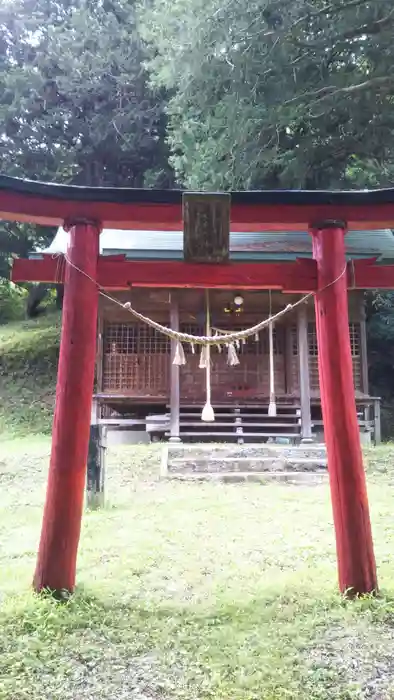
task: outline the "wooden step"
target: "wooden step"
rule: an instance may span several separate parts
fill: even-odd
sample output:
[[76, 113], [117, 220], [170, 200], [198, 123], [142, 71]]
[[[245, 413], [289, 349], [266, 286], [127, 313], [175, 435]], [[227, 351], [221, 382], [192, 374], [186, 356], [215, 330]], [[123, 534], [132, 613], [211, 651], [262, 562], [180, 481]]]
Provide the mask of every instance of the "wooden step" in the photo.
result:
[[[299, 436], [299, 433], [294, 432], [292, 433], [287, 433], [281, 432], [273, 435], [272, 432], [241, 432], [237, 434], [236, 432], [219, 432], [215, 431], [209, 432], [203, 432], [197, 431], [195, 432], [181, 432], [179, 437], [201, 437], [213, 439], [219, 437], [231, 437], [237, 439], [237, 438], [256, 437], [270, 437], [277, 438], [284, 437], [293, 439]], [[166, 437], [170, 435], [169, 433], [166, 433]]]
[[226, 422], [216, 421], [208, 423], [201, 421], [201, 419], [197, 422], [182, 421], [181, 418], [180, 423], [180, 427], [202, 427], [202, 425], [206, 426], [210, 428], [213, 426], [215, 427], [244, 428], [250, 427], [257, 428], [282, 428], [280, 427], [288, 428], [292, 428], [299, 429], [299, 424], [282, 423], [274, 422], [276, 423], [261, 422], [263, 423], [253, 422], [244, 422], [244, 421], [237, 423], [233, 420], [230, 422]]
[[[246, 409], [257, 410], [268, 410], [269, 400], [262, 402], [262, 401], [250, 404], [239, 404], [235, 402], [229, 402], [226, 404], [212, 402], [215, 409], [233, 410], [238, 409], [242, 410]], [[180, 410], [201, 410], [204, 405], [199, 403], [193, 404], [180, 403]], [[283, 404], [276, 402], [277, 410], [289, 410], [300, 409], [300, 405], [298, 403], [292, 404]], [[166, 408], [170, 408], [169, 403]]]
[[[235, 418], [250, 419], [264, 419], [269, 418], [272, 420], [276, 418], [280, 419], [297, 420], [300, 416], [295, 413], [293, 414], [277, 414], [277, 416], [270, 416], [266, 413], [245, 413], [241, 412], [237, 413], [236, 412], [228, 413], [218, 412], [214, 409], [216, 418], [226, 418], [234, 420]], [[195, 418], [201, 415], [201, 411], [197, 411], [194, 413], [183, 413], [181, 410], [180, 414], [180, 418]]]

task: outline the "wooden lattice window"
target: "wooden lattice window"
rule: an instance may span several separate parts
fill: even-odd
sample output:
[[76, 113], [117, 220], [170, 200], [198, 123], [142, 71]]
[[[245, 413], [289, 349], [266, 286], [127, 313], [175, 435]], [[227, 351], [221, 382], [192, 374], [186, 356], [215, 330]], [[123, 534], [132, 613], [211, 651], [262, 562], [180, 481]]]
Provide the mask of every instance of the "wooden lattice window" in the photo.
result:
[[318, 347], [317, 342], [316, 323], [308, 323], [308, 344], [309, 364], [310, 386], [311, 390], [314, 391], [319, 390], [320, 386], [319, 381], [318, 356]]
[[[311, 390], [319, 389], [318, 354], [318, 349], [316, 327], [316, 323], [308, 323], [308, 342], [309, 360], [310, 380]], [[361, 362], [360, 339], [360, 324], [353, 322], [349, 324], [349, 330], [353, 368], [354, 385], [357, 390], [361, 389]]]
[[[195, 324], [190, 323], [188, 324], [181, 324], [180, 328], [180, 332], [191, 335], [196, 336], [200, 336], [205, 335], [205, 331], [201, 325]], [[194, 347], [188, 343], [184, 343], [183, 346], [184, 352], [186, 355], [191, 354], [196, 354], [200, 352], [200, 346], [195, 345]]]
[[[237, 348], [238, 355], [264, 355], [269, 354], [269, 332], [267, 326], [261, 330], [259, 334], [250, 336], [243, 341], [239, 341], [239, 348]], [[279, 329], [274, 327], [273, 333], [274, 349], [274, 355], [282, 355], [284, 352], [284, 344], [283, 329], [281, 326]], [[180, 328], [180, 332], [192, 335], [205, 335], [205, 328], [196, 324], [181, 324]], [[223, 334], [231, 333], [245, 330], [246, 326], [236, 325], [238, 326], [223, 327]], [[184, 343], [184, 352], [187, 354], [192, 352], [192, 346], [188, 343]], [[199, 351], [198, 346], [195, 346], [195, 352]], [[215, 352], [215, 346], [213, 346], [213, 352]]]
[[[239, 348], [237, 348], [237, 353], [241, 355], [265, 355], [269, 354], [269, 331], [267, 326], [261, 330], [258, 334], [250, 336], [244, 340], [239, 341]], [[282, 355], [284, 352], [283, 329], [274, 327], [273, 332], [274, 355]], [[237, 332], [245, 329], [245, 326], [235, 326], [231, 328], [231, 332]], [[230, 332], [229, 328], [226, 332]]]
[[362, 381], [361, 358], [361, 338], [360, 323], [353, 323], [355, 322], [349, 324], [350, 339], [353, 369], [354, 383], [356, 390], [362, 390]]
[[169, 371], [170, 341], [168, 337], [144, 324], [137, 324], [112, 323], [106, 325], [104, 329], [103, 387], [106, 392], [122, 392], [126, 394], [153, 397], [165, 396], [168, 392]]
[[[262, 400], [269, 396], [269, 343], [268, 328], [264, 328], [257, 336], [253, 335], [246, 339], [246, 343], [241, 342], [236, 351], [240, 359], [240, 365], [231, 366], [227, 365], [227, 351], [224, 347], [220, 353], [216, 346], [212, 346], [211, 353], [212, 368], [211, 377], [212, 396], [214, 401], [223, 402], [236, 400], [253, 401], [258, 398]], [[199, 367], [200, 352], [201, 348], [195, 346], [195, 355], [191, 354], [190, 344], [184, 343], [184, 350], [187, 355], [187, 364], [180, 367], [181, 387], [181, 396], [183, 401], [201, 401], [205, 399], [205, 375]], [[283, 327], [279, 326], [274, 331], [274, 359], [277, 395], [285, 394], [284, 361], [284, 350]], [[205, 334], [204, 327], [182, 324], [181, 331], [193, 334]], [[245, 329], [246, 325], [224, 325], [219, 326], [224, 331], [233, 332]]]
[[[284, 355], [284, 335], [282, 326], [281, 328], [274, 327], [273, 332], [273, 343], [274, 355]], [[267, 325], [260, 333], [260, 340], [261, 352], [264, 354], [269, 354], [269, 328]]]
[[360, 356], [360, 323], [350, 323], [349, 326], [350, 337], [351, 349], [352, 356], [355, 357]]
[[291, 326], [291, 339], [292, 355], [294, 356], [298, 356], [298, 342], [297, 327], [295, 324]]
[[120, 324], [107, 324], [104, 331], [104, 352], [107, 354], [125, 353], [123, 354], [144, 353], [166, 353], [169, 351], [170, 341], [168, 337], [148, 326], [144, 324]]

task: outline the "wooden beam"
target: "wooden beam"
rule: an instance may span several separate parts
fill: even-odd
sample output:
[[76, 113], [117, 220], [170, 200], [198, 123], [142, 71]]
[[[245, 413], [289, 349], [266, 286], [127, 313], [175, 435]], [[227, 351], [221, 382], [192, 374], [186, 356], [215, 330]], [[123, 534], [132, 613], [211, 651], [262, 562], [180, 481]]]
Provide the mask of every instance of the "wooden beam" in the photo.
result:
[[345, 261], [345, 235], [342, 227], [328, 227], [313, 230], [313, 252], [317, 263], [319, 287], [322, 291], [315, 297], [316, 322], [319, 359], [319, 374], [324, 427], [336, 538], [340, 590], [346, 594], [366, 594], [378, 590], [365, 477], [363, 465], [354, 389], [352, 360], [349, 331], [347, 284], [343, 272]]
[[[0, 175], [0, 218], [12, 221], [19, 221], [52, 226], [58, 226], [70, 220], [97, 221], [100, 226], [107, 228], [173, 230], [182, 230], [182, 191], [145, 190], [129, 188], [96, 188], [59, 185], [21, 180]], [[267, 230], [305, 230], [319, 222], [334, 218], [346, 223], [349, 229], [362, 230], [394, 228], [394, 188], [377, 191], [303, 191], [299, 190], [279, 191], [231, 192], [231, 230], [258, 231]]]
[[[220, 265], [198, 264], [174, 261], [142, 261], [126, 260], [124, 256], [100, 256], [98, 264], [97, 277], [99, 285], [106, 289], [127, 289], [131, 287], [174, 288], [276, 289], [291, 293], [313, 292], [317, 290], [317, 272], [315, 260], [299, 259], [294, 262], [232, 262]], [[43, 255], [41, 259], [16, 259], [13, 264], [12, 275], [12, 282], [39, 282], [56, 283], [64, 281], [66, 264], [63, 257], [54, 259], [51, 255]], [[373, 260], [354, 260], [349, 263], [347, 276], [349, 289], [394, 289], [394, 265], [376, 265]]]
[[[123, 260], [99, 257], [97, 276], [99, 285], [106, 289], [128, 289], [132, 287], [179, 288], [278, 289], [283, 289], [289, 292], [302, 292], [316, 289], [317, 283], [316, 266], [313, 260], [301, 260], [291, 263], [232, 263], [220, 265], [197, 264], [169, 261], [141, 261]], [[49, 254], [42, 259], [30, 260], [17, 259], [14, 263], [12, 275], [13, 282], [41, 281], [50, 282], [64, 280], [65, 264], [63, 259], [54, 259]]]
[[[170, 359], [171, 362], [170, 373], [171, 380], [170, 385], [170, 442], [180, 442], [180, 365], [173, 365], [173, 361], [177, 346], [177, 341], [171, 338], [171, 352]], [[179, 331], [179, 306], [177, 297], [171, 293], [170, 318], [170, 326], [174, 331]]]
[[312, 438], [311, 404], [310, 385], [309, 362], [308, 333], [308, 327], [307, 306], [303, 304], [298, 307], [297, 324], [298, 348], [299, 369], [300, 389], [301, 423], [301, 439], [309, 442]]
[[394, 265], [385, 265], [375, 264], [375, 259], [367, 260], [356, 260], [348, 264], [348, 287], [358, 289], [394, 289]]
[[98, 291], [86, 275], [94, 279], [96, 275], [99, 246], [99, 231], [94, 224], [77, 224], [71, 227], [68, 255], [73, 264], [87, 274], [82, 274], [72, 266], [68, 265], [65, 275], [65, 287], [62, 320], [62, 327], [51, 457], [45, 506], [34, 584], [35, 591], [49, 589], [59, 594], [65, 591], [73, 591], [75, 584], [76, 564], [84, 497], [96, 350]]

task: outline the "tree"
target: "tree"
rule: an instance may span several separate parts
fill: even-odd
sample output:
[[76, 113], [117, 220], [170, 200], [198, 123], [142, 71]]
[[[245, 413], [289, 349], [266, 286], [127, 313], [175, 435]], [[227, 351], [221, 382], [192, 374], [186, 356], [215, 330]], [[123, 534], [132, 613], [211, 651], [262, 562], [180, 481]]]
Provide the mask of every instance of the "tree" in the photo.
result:
[[42, 226], [37, 226], [19, 223], [4, 221], [0, 223], [0, 277], [8, 278], [12, 260], [14, 256], [22, 257], [26, 257], [34, 246], [45, 248], [52, 238], [53, 230]]
[[39, 0], [19, 0], [11, 6], [7, 3], [0, 16], [0, 86], [0, 124], [4, 127], [1, 151], [3, 167], [7, 172], [28, 177], [89, 185], [138, 186], [172, 183], [172, 175], [167, 163], [167, 151], [164, 143], [165, 125], [162, 90], [153, 91], [147, 84], [147, 76], [143, 66], [146, 51], [140, 38], [132, 0]]
[[[0, 148], [1, 170], [5, 174], [34, 179], [88, 185], [171, 187], [173, 180], [165, 140], [164, 91], [149, 87], [144, 67], [145, 47], [140, 37], [133, 0], [15, 0], [11, 3], [0, 0]], [[2, 223], [0, 227], [0, 275], [7, 275], [9, 256], [25, 254], [43, 240], [43, 230], [28, 226]], [[46, 231], [46, 238], [53, 237], [53, 231]]]
[[[144, 6], [144, 36], [151, 44], [150, 67], [153, 85], [169, 90], [169, 140], [172, 151], [172, 162], [179, 178], [190, 188], [224, 189], [296, 187], [316, 188], [392, 186], [394, 178], [394, 78], [391, 67], [394, 61], [393, 31], [394, 11], [392, 0], [179, 0], [155, 0], [153, 7], [148, 1]], [[389, 401], [394, 394], [394, 359], [391, 351], [393, 334], [393, 294], [368, 294], [368, 317], [371, 390]], [[389, 409], [391, 422], [394, 411]]]
[[154, 85], [172, 91], [169, 107], [169, 140], [172, 150], [172, 162], [179, 177], [190, 188], [322, 187], [387, 185], [392, 182], [394, 171], [393, 131], [394, 127], [393, 96], [394, 80], [391, 68], [394, 58], [392, 39], [394, 16], [392, 0], [261, 0], [192, 0], [156, 0], [153, 7], [144, 6], [144, 36], [152, 45], [150, 65]]

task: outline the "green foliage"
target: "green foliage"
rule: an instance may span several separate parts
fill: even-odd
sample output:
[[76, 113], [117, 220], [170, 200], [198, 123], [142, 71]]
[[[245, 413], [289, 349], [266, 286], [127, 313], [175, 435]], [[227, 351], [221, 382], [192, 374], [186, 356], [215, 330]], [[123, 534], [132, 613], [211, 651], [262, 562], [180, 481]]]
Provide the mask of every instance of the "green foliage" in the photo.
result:
[[45, 247], [53, 238], [55, 233], [54, 229], [48, 227], [38, 226], [15, 222], [0, 221], [0, 278], [8, 279], [13, 257], [26, 257], [35, 246], [40, 247]]
[[[0, 160], [2, 173], [26, 178], [89, 185], [170, 187], [173, 181], [165, 140], [164, 92], [149, 87], [144, 66], [145, 48], [140, 36], [133, 0], [38, 0], [16, 0], [0, 3]], [[14, 255], [25, 255], [29, 250], [53, 237], [53, 231], [25, 225], [0, 223], [0, 276], [8, 277], [10, 258]]]
[[382, 398], [382, 433], [385, 438], [392, 438], [394, 434], [394, 292], [382, 292], [376, 291], [367, 294], [368, 355], [369, 367], [370, 393]]
[[143, 65], [145, 50], [140, 38], [132, 0], [99, 0], [93, 3], [88, 0], [40, 0], [16, 0], [12, 5], [4, 4], [0, 16], [0, 120], [4, 131], [1, 149], [3, 172], [22, 176], [88, 185], [143, 186], [145, 171], [158, 174], [158, 180], [168, 180], [170, 176], [164, 145], [163, 95], [149, 87]]
[[20, 320], [24, 315], [25, 302], [27, 294], [25, 290], [0, 277], [0, 325], [12, 321]]
[[58, 316], [53, 315], [36, 320], [0, 325], [0, 433], [10, 433], [21, 435], [50, 432], [52, 422], [60, 335], [60, 320]]
[[144, 35], [153, 46], [150, 64], [154, 85], [173, 91], [169, 106], [169, 136], [174, 167], [187, 186], [194, 188], [321, 187], [385, 185], [392, 183], [394, 173], [392, 87], [394, 13], [391, 0], [316, 0], [312, 3], [301, 0], [228, 0], [224, 3], [220, 0], [156, 0], [152, 7], [149, 1], [143, 6]]

